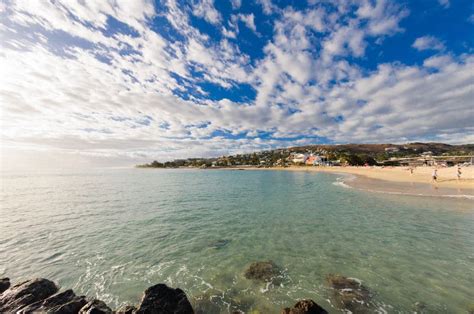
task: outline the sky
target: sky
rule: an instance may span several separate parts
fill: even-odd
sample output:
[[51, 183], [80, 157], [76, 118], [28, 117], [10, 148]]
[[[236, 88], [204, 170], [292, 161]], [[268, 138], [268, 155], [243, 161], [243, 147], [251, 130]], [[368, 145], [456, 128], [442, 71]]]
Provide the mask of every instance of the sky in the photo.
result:
[[406, 1], [372, 0], [186, 0], [107, 0], [0, 0], [0, 82], [1, 164], [3, 169], [19, 168], [117, 166], [126, 166], [149, 161], [193, 157], [209, 157], [308, 144], [369, 143], [400, 143], [418, 141], [433, 141], [451, 143], [474, 143], [474, 3], [466, 0], [428, 0]]

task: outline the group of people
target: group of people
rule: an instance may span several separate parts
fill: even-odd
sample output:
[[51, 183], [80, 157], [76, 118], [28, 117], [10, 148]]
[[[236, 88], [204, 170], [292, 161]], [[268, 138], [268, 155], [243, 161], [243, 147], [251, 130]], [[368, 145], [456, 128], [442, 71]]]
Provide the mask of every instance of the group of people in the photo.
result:
[[[437, 168], [436, 167], [433, 169], [432, 176], [432, 182], [437, 182], [438, 178]], [[457, 174], [457, 179], [460, 181], [462, 173], [461, 168], [458, 164], [457, 169], [457, 171], [456, 176]], [[411, 175], [413, 175], [414, 171], [414, 167], [410, 167], [409, 170]]]
[[[438, 176], [437, 172], [437, 168], [434, 168], [432, 174], [432, 182], [437, 182]], [[457, 171], [456, 176], [457, 174], [457, 179], [460, 180], [461, 178], [462, 173], [461, 168], [458, 164], [457, 169]]]

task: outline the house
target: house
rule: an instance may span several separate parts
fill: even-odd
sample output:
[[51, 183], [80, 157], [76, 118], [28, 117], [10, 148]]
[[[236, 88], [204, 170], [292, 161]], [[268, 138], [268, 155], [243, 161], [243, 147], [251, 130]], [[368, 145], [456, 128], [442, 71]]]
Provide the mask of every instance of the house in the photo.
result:
[[292, 157], [291, 161], [296, 164], [304, 164], [307, 158], [308, 157], [304, 154], [293, 154]]
[[316, 166], [326, 164], [327, 162], [327, 158], [322, 156], [316, 155], [310, 155], [306, 160], [305, 164], [308, 165]]
[[385, 152], [390, 153], [399, 152], [399, 148], [395, 147], [387, 147], [386, 149], [385, 147]]

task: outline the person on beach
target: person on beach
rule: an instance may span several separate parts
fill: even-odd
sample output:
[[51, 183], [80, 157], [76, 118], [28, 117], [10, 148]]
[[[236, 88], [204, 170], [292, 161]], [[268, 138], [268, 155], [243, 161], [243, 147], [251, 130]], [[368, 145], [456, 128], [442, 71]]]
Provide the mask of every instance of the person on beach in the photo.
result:
[[437, 169], [435, 168], [434, 167], [432, 174], [432, 182], [437, 182], [437, 177], [438, 177], [437, 173]]
[[409, 170], [411, 175], [413, 175], [414, 171], [413, 167], [410, 167]]
[[460, 166], [458, 164], [457, 171], [457, 176], [458, 182], [461, 178], [461, 174], [462, 174]]

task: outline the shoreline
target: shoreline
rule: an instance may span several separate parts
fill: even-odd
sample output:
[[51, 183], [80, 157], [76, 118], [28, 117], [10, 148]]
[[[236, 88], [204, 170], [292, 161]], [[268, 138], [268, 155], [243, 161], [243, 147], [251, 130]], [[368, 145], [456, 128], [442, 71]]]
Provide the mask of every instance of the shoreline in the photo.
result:
[[[319, 172], [354, 176], [350, 179], [340, 181], [340, 183], [348, 187], [370, 192], [374, 192], [418, 196], [432, 196], [447, 197], [474, 198], [474, 167], [462, 167], [463, 177], [459, 182], [456, 177], [456, 167], [438, 169], [439, 180], [435, 183], [431, 182], [431, 175], [432, 167], [419, 167], [415, 169], [413, 174], [411, 175], [408, 167], [392, 167], [388, 168], [376, 167], [354, 167], [350, 166], [344, 167], [337, 166], [331, 167], [291, 166], [286, 168], [279, 168], [275, 167], [269, 168], [245, 167], [241, 167], [241, 169], [250, 170], [262, 170], [267, 171], [271, 170], [282, 171], [315, 172]], [[226, 168], [235, 170], [239, 168]]]
[[[87, 314], [97, 313], [138, 314], [159, 313], [192, 314], [206, 314], [206, 309], [195, 308], [184, 291], [179, 288], [172, 288], [162, 283], [151, 286], [144, 291], [140, 302], [136, 305], [125, 304], [114, 310], [109, 307], [104, 301], [82, 295], [76, 295], [72, 289], [63, 290], [54, 282], [48, 279], [42, 278], [31, 279], [12, 285], [9, 278], [0, 278], [0, 313], [14, 313], [18, 312], [25, 313], [64, 313]], [[309, 314], [313, 313], [324, 314], [329, 313], [311, 299], [301, 299], [292, 307], [285, 307], [281, 309], [281, 314]], [[339, 284], [350, 286], [358, 292], [362, 287], [353, 287], [354, 281], [349, 278], [338, 275], [330, 275], [327, 282], [334, 287], [333, 281], [337, 280]], [[350, 303], [346, 306], [352, 310], [352, 303], [356, 303], [356, 298], [351, 294], [346, 295], [342, 289], [334, 288], [345, 296], [344, 300]], [[266, 275], [265, 270], [256, 269], [254, 275]], [[361, 295], [366, 302], [370, 296]], [[239, 310], [232, 313], [244, 313]], [[204, 299], [203, 303], [211, 303]]]

